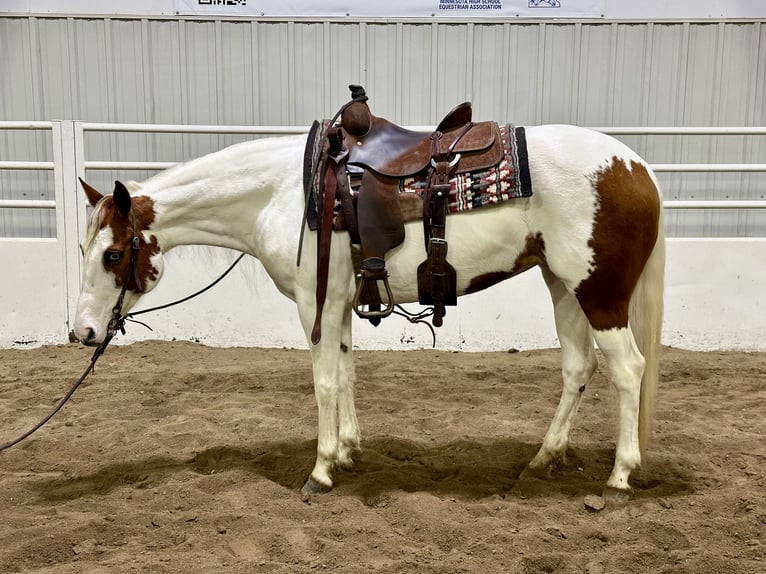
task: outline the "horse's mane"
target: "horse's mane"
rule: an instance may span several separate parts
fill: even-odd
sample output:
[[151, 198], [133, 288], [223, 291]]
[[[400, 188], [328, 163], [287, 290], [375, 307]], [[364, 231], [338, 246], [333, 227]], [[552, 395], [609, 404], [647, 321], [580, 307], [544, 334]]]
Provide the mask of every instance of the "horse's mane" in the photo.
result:
[[93, 209], [90, 215], [86, 232], [83, 244], [83, 251], [86, 252], [91, 248], [99, 231], [103, 226], [107, 215], [106, 202], [106, 199], [112, 196], [104, 196]]

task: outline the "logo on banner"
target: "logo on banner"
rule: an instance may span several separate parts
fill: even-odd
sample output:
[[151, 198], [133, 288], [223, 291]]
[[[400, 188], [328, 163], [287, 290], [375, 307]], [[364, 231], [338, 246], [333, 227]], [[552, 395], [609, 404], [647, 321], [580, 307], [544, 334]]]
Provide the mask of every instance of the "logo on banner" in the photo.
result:
[[559, 0], [528, 0], [528, 8], [561, 8], [561, 4]]
[[247, 6], [247, 0], [198, 0], [198, 5], [201, 6]]

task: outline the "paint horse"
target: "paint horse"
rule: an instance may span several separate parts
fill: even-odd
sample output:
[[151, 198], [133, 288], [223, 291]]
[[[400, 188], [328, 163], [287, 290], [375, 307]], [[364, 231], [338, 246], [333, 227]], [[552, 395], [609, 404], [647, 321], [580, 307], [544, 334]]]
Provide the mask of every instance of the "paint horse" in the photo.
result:
[[[605, 494], [619, 500], [630, 494], [629, 475], [644, 460], [658, 377], [658, 355], [663, 302], [664, 244], [661, 194], [655, 177], [646, 162], [622, 143], [601, 133], [562, 124], [525, 128], [533, 196], [451, 215], [446, 230], [451, 265], [456, 269], [457, 295], [482, 289], [538, 265], [551, 295], [562, 356], [563, 390], [557, 410], [537, 454], [524, 472], [543, 476], [550, 464], [564, 457], [583, 390], [597, 367], [594, 340], [604, 357], [618, 396], [619, 422], [614, 467], [606, 483]], [[105, 339], [116, 298], [123, 291], [123, 315], [162, 279], [164, 254], [177, 246], [190, 244], [222, 246], [258, 257], [280, 291], [295, 302], [308, 341], [316, 318], [317, 262], [304, 254], [317, 252], [317, 234], [305, 230], [302, 177], [306, 135], [254, 140], [238, 144], [159, 173], [142, 183], [116, 184], [113, 193], [105, 196], [83, 182], [84, 190], [93, 209], [82, 247], [84, 255], [82, 285], [75, 321], [75, 334], [84, 344], [97, 345]], [[355, 271], [348, 239], [340, 240], [338, 231], [331, 245], [327, 290], [321, 322], [321, 341], [310, 345], [319, 424], [316, 462], [302, 492], [317, 493], [332, 489], [334, 469], [350, 467], [361, 446], [354, 400], [354, 364], [352, 358], [352, 301], [355, 291]], [[416, 269], [424, 257], [424, 232], [421, 222], [407, 222], [405, 240], [385, 256], [389, 283], [397, 303], [417, 301]], [[302, 230], [304, 256], [299, 266], [295, 262]]]

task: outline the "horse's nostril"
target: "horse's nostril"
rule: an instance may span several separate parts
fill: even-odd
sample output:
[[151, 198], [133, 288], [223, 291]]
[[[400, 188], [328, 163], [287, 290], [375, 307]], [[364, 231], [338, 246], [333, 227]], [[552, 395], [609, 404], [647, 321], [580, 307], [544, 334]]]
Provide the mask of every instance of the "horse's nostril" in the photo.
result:
[[81, 325], [70, 335], [78, 342], [87, 346], [96, 346], [98, 334], [96, 328], [83, 325]]

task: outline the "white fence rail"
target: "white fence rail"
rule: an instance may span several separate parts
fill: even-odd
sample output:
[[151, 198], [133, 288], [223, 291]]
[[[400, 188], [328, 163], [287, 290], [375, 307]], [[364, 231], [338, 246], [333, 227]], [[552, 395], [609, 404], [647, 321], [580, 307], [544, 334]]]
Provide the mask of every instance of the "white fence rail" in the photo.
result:
[[[54, 147], [71, 148], [68, 157], [84, 158], [84, 140], [86, 132], [200, 134], [223, 135], [288, 135], [306, 133], [308, 128], [297, 126], [244, 126], [94, 123], [71, 121], [37, 122], [11, 121], [0, 123], [0, 130], [54, 130]], [[700, 135], [766, 135], [766, 127], [593, 127], [592, 129], [611, 135], [665, 135], [669, 136]], [[738, 173], [766, 172], [766, 163], [656, 163], [650, 165], [655, 172], [690, 173]], [[680, 201], [666, 200], [663, 205], [667, 209], [766, 209], [766, 200], [714, 200]], [[179, 163], [170, 161], [99, 161], [82, 159], [77, 162], [79, 169], [75, 175], [83, 170], [139, 170], [146, 171], [167, 169]], [[57, 165], [57, 162], [10, 160], [0, 160], [0, 170], [43, 170], [64, 172], [69, 166]], [[0, 208], [18, 208], [55, 209], [57, 202], [49, 200], [0, 200]], [[65, 178], [60, 182], [67, 188], [76, 187], [76, 178]], [[433, 126], [412, 126], [416, 129], [429, 130]], [[56, 131], [65, 139], [56, 142]]]

